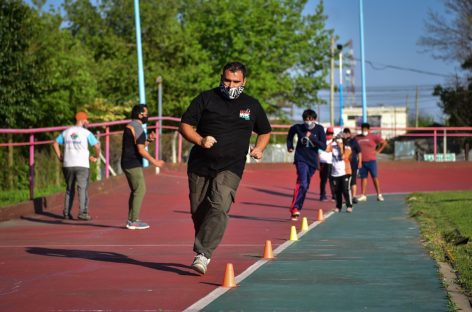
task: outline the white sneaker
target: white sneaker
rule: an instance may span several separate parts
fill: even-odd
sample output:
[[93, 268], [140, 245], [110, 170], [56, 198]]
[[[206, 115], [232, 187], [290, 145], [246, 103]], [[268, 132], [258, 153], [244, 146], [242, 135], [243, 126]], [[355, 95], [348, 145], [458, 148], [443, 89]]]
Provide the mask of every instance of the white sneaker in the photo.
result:
[[202, 274], [205, 274], [207, 270], [207, 267], [210, 262], [210, 259], [206, 258], [204, 254], [197, 254], [194, 259], [193, 263], [192, 264], [192, 268], [196, 271]]
[[379, 201], [384, 201], [384, 196], [383, 198], [382, 194], [378, 194], [377, 199]]
[[362, 196], [358, 196], [357, 199], [358, 202], [367, 201], [367, 197], [364, 195], [360, 195]]

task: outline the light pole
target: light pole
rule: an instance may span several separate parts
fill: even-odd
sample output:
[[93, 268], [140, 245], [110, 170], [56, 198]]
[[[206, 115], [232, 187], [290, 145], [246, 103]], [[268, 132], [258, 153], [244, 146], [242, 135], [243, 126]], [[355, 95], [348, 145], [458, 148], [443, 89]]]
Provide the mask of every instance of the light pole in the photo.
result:
[[[138, 66], [139, 93], [140, 105], [145, 105], [146, 103], [145, 93], [144, 80], [143, 60], [142, 55], [141, 31], [140, 13], [140, 9], [139, 0], [134, 0], [135, 21], [136, 35], [137, 56]], [[143, 167], [148, 167], [149, 163], [147, 159], [143, 159]], [[147, 134], [147, 124], [143, 124], [143, 128], [145, 133]]]
[[162, 138], [162, 82], [163, 80], [161, 76], [156, 77], [156, 82], [158, 86], [158, 115], [159, 119], [158, 124], [158, 159], [162, 159], [162, 144], [161, 146], [162, 141], [161, 136]]
[[365, 66], [364, 45], [364, 35], [363, 14], [363, 0], [359, 0], [359, 11], [360, 27], [361, 59], [361, 69], [362, 91], [362, 119], [364, 123], [367, 122], [367, 107], [366, 96], [365, 75]]
[[343, 125], [343, 118], [342, 113], [343, 115], [343, 68], [342, 70], [343, 64], [343, 53], [342, 55], [343, 45], [338, 43], [337, 48], [339, 56], [339, 97], [340, 95], [339, 104], [340, 102], [339, 111], [339, 126], [342, 127]]

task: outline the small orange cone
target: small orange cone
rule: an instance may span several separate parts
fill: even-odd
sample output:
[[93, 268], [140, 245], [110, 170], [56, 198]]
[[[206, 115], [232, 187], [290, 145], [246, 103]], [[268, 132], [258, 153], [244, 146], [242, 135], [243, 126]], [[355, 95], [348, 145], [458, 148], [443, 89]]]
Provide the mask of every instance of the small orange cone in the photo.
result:
[[234, 274], [233, 265], [232, 263], [227, 263], [225, 273], [224, 279], [222, 287], [231, 288], [237, 287], [235, 280]]
[[266, 240], [265, 244], [264, 253], [263, 259], [272, 259], [274, 258], [272, 249], [272, 245], [270, 240]]
[[318, 211], [318, 216], [317, 221], [322, 222], [324, 221], [324, 218], [323, 211], [324, 210], [320, 209]]
[[306, 216], [305, 218], [304, 216], [302, 220], [301, 231], [305, 231], [308, 230], [308, 224]]
[[290, 241], [297, 241], [298, 239], [298, 238], [295, 226], [291, 226], [290, 239]]

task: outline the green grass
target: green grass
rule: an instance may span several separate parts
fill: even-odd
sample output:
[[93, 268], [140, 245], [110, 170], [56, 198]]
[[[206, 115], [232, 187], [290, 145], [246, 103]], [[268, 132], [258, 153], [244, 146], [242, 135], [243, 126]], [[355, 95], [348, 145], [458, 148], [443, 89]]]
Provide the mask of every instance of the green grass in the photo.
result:
[[[450, 263], [457, 272], [459, 281], [469, 296], [472, 294], [472, 192], [415, 193], [409, 196], [410, 214], [413, 217], [419, 222], [422, 236], [428, 249], [436, 260]], [[468, 243], [463, 242], [468, 238]]]
[[[29, 190], [9, 190], [5, 191], [0, 191], [0, 208], [20, 203], [29, 200]], [[41, 197], [50, 195], [55, 193], [64, 191], [66, 186], [58, 186], [54, 185], [46, 188], [35, 190], [35, 197]]]

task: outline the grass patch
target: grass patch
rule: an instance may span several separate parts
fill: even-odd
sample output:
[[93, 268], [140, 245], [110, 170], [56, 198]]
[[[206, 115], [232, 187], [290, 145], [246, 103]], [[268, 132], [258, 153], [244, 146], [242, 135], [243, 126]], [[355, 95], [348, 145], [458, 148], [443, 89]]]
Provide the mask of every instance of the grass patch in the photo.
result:
[[[29, 190], [8, 190], [0, 192], [0, 208], [20, 203], [29, 200]], [[34, 197], [41, 197], [51, 195], [58, 192], [63, 192], [65, 189], [65, 184], [60, 186], [54, 185], [49, 186], [41, 189], [35, 190]]]
[[470, 297], [472, 293], [472, 192], [468, 191], [466, 192], [417, 193], [412, 194], [408, 197], [410, 208], [410, 215], [418, 221], [425, 244], [430, 251], [432, 255], [436, 260], [450, 263], [453, 268], [457, 271], [459, 282]]

